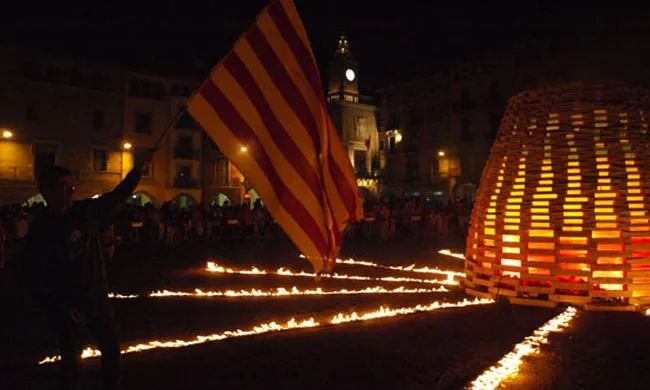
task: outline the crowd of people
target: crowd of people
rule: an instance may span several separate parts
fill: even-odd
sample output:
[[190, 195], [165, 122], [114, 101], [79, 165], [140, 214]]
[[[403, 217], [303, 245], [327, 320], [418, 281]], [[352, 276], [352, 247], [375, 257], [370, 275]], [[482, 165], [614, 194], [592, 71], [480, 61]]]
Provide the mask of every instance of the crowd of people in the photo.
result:
[[[107, 257], [111, 258], [116, 246], [122, 243], [143, 243], [172, 246], [189, 240], [274, 238], [282, 233], [276, 222], [259, 199], [252, 204], [232, 205], [226, 202], [221, 206], [215, 205], [206, 206], [198, 205], [187, 208], [179, 208], [175, 203], [168, 203], [159, 208], [150, 203], [143, 206], [125, 204], [113, 213], [112, 217], [105, 227], [105, 244]], [[470, 200], [458, 199], [454, 202], [442, 203], [438, 201], [412, 197], [392, 200], [382, 199], [367, 199], [364, 205], [364, 221], [347, 226], [346, 240], [379, 240], [384, 241], [405, 237], [420, 241], [436, 236], [451, 238], [465, 237], [472, 206]], [[0, 208], [0, 268], [7, 262], [29, 230], [29, 226], [35, 215], [43, 208], [43, 204], [37, 203], [30, 207], [17, 205]]]

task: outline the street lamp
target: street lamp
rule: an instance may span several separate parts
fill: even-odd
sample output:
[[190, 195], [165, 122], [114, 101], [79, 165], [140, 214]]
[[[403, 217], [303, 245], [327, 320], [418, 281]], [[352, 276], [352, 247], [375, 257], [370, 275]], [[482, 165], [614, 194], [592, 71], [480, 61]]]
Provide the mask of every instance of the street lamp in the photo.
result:
[[126, 150], [130, 150], [132, 148], [132, 144], [128, 142], [124, 142], [123, 147]]
[[9, 139], [13, 137], [13, 133], [9, 130], [5, 129], [2, 132], [2, 138], [7, 139]]
[[247, 147], [246, 146], [242, 146], [240, 149], [241, 152], [245, 152], [247, 151]]
[[440, 157], [444, 157], [445, 155], [445, 151], [441, 150], [438, 152], [438, 154]]

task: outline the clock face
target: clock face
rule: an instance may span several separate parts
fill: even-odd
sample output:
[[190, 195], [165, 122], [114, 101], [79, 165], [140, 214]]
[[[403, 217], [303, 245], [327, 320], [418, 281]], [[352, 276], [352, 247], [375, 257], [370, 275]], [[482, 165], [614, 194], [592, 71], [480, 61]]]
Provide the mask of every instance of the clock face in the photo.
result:
[[355, 71], [353, 69], [349, 68], [347, 70], [346, 68], [345, 75], [346, 79], [350, 82], [354, 81], [356, 77]]

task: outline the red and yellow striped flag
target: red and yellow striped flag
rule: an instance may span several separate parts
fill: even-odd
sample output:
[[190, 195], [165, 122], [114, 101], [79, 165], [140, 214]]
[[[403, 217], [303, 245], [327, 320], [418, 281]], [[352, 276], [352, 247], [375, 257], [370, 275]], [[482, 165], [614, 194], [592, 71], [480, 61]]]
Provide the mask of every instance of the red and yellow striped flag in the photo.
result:
[[350, 159], [328, 114], [319, 73], [305, 29], [292, 0], [274, 0], [258, 17], [255, 23], [236, 43], [233, 49], [212, 71], [209, 77], [189, 99], [188, 110], [231, 162], [235, 164], [257, 191], [268, 209], [286, 233], [313, 265], [316, 271], [331, 270], [343, 240], [343, 230], [348, 222], [358, 221], [363, 217], [362, 204]]

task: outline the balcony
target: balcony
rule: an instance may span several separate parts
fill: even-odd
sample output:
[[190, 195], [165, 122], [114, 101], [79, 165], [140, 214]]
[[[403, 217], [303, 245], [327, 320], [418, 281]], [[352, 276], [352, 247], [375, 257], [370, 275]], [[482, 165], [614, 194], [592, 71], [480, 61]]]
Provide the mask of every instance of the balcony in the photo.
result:
[[184, 189], [197, 189], [201, 186], [199, 186], [199, 182], [197, 179], [185, 177], [179, 177], [177, 176], [174, 181], [174, 186], [175, 188]]
[[200, 158], [200, 151], [199, 149], [187, 148], [181, 148], [177, 147], [175, 148], [174, 149], [174, 158], [178, 159], [182, 159], [199, 160]]

